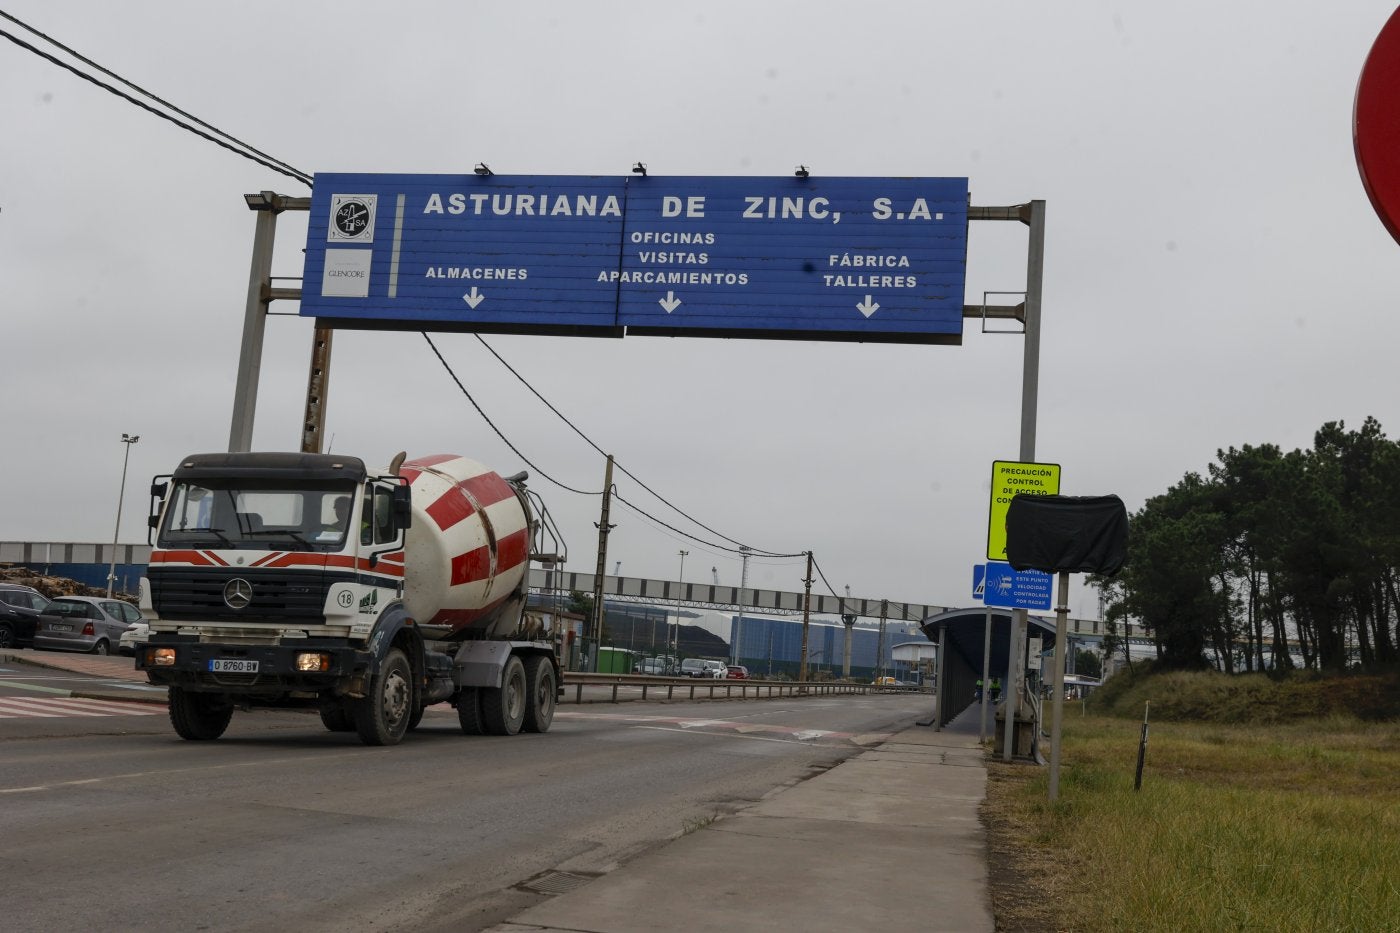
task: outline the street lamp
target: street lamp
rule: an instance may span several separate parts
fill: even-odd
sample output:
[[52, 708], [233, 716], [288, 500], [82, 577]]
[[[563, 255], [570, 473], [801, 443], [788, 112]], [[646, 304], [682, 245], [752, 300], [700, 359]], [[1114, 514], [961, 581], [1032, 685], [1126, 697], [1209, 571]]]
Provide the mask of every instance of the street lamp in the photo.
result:
[[123, 466], [117, 513], [108, 579], [107, 594], [108, 599], [113, 596], [115, 576], [115, 569], [126, 476], [130, 450], [132, 445], [139, 441], [139, 435], [130, 435], [123, 432], [122, 439], [124, 446], [124, 453]]
[[679, 585], [677, 597], [677, 617], [674, 638], [674, 646], [672, 652], [673, 658], [678, 658], [679, 654], [679, 632], [681, 617], [681, 613], [683, 582], [683, 575], [684, 561], [689, 552], [681, 548], [678, 552], [680, 559], [680, 568], [678, 576], [678, 581]]

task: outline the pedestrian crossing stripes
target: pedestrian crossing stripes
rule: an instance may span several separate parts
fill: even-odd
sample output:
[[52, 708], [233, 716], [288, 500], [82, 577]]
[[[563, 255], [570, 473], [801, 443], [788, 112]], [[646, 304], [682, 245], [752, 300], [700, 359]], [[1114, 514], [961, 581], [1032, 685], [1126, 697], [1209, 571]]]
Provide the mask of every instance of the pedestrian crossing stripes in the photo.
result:
[[166, 711], [163, 705], [75, 698], [23, 697], [0, 697], [0, 719], [29, 718], [49, 718], [139, 716], [160, 715]]

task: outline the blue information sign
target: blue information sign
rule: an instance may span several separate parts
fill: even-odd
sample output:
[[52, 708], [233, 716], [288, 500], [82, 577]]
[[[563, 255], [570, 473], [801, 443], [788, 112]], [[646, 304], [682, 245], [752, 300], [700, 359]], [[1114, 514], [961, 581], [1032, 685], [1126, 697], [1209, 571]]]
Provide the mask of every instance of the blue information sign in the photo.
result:
[[308, 234], [301, 312], [336, 326], [596, 334], [646, 334], [960, 343], [966, 271], [968, 193], [966, 178], [625, 177], [321, 174], [315, 180]]
[[1052, 601], [1053, 575], [1037, 570], [1016, 571], [1008, 563], [990, 562], [986, 565], [984, 588], [984, 601], [986, 605], [995, 607], [1034, 610], [1050, 610]]

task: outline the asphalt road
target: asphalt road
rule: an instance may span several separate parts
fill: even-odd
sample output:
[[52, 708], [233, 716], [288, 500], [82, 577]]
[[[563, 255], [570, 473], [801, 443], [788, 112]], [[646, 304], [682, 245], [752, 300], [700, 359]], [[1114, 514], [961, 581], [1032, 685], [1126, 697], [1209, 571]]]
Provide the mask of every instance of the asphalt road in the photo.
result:
[[[928, 696], [882, 696], [743, 701], [562, 706], [550, 733], [499, 738], [461, 736], [451, 708], [430, 709], [420, 729], [395, 748], [366, 748], [352, 735], [326, 733], [315, 714], [237, 713], [227, 735], [215, 743], [189, 743], [174, 737], [160, 704], [116, 704], [116, 713], [0, 717], [0, 877], [6, 930], [482, 930], [551, 895], [539, 891], [580, 884], [699, 825], [827, 768], [927, 713]], [[12, 668], [0, 672], [0, 696], [61, 697], [33, 687], [67, 691], [81, 676]], [[658, 917], [658, 926], [675, 926], [677, 918]]]

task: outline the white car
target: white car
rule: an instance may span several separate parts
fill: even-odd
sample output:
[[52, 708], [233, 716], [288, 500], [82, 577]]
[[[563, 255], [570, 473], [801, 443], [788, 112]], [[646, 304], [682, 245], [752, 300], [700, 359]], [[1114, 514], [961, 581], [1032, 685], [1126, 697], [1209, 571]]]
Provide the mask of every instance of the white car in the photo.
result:
[[704, 663], [706, 672], [703, 676], [707, 676], [716, 679], [726, 679], [728, 676], [728, 666], [725, 662], [714, 660], [706, 660]]
[[135, 623], [120, 636], [118, 650], [120, 654], [134, 656], [136, 652], [147, 641], [149, 634], [149, 623], [143, 621]]

